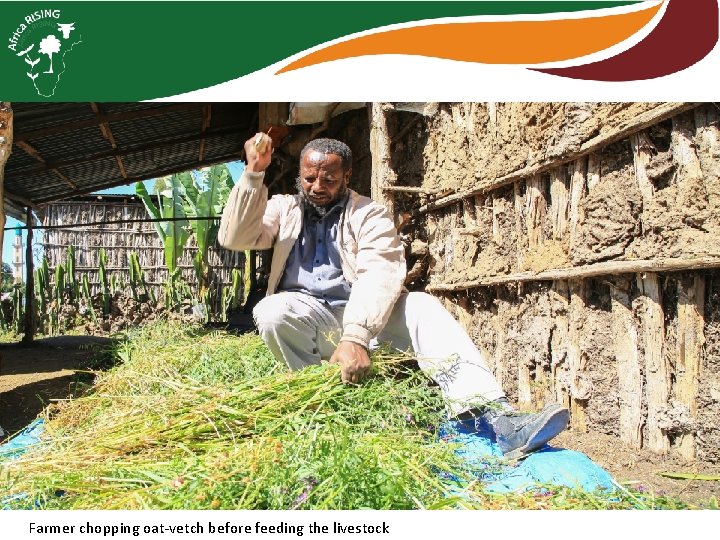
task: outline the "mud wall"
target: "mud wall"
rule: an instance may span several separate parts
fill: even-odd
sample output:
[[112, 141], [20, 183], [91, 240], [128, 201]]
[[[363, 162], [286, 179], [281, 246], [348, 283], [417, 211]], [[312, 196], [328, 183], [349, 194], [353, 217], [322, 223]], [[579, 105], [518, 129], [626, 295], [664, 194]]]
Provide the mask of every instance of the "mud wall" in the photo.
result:
[[[389, 110], [388, 122], [393, 164], [398, 177], [393, 190], [398, 223], [409, 245], [424, 244], [410, 259], [423, 265], [413, 284], [441, 297], [479, 345], [513, 400], [527, 408], [557, 399], [571, 407], [573, 428], [616, 435], [631, 446], [713, 462], [720, 462], [720, 336], [720, 246], [720, 137], [718, 108], [713, 104], [663, 103], [441, 103], [419, 120], [407, 117], [408, 113]], [[400, 130], [413, 121], [413, 129]]]

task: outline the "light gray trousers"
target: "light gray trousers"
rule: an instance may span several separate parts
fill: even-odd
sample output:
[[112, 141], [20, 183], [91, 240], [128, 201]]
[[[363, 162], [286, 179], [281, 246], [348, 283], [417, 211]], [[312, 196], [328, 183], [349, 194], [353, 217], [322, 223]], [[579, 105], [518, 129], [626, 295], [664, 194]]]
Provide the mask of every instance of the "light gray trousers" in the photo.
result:
[[[505, 395], [482, 355], [465, 331], [436, 298], [422, 292], [409, 292], [400, 296], [384, 329], [370, 344], [371, 349], [385, 342], [398, 351], [413, 351], [421, 369], [438, 383], [448, 404], [451, 415], [456, 415]], [[253, 312], [260, 335], [279, 362], [284, 360], [291, 369], [296, 370], [330, 358], [341, 336], [344, 307], [334, 308], [307, 294], [296, 292], [280, 292], [266, 297], [257, 304]]]

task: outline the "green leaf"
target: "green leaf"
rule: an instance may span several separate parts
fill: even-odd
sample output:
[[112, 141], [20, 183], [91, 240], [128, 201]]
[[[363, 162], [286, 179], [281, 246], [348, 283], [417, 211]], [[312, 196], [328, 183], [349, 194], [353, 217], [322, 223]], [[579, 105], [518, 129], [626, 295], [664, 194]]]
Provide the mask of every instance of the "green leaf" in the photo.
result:
[[[136, 193], [142, 200], [148, 212], [153, 219], [160, 219], [161, 217], [160, 212], [150, 196], [142, 182], [137, 182], [135, 187]], [[161, 223], [157, 222], [153, 224], [164, 245], [165, 242], [164, 235], [165, 234]]]

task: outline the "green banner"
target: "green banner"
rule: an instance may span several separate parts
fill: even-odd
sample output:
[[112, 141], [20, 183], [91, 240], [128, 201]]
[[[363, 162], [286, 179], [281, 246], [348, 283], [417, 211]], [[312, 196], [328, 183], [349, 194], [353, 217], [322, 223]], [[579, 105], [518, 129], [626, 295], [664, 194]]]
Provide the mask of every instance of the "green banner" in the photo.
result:
[[0, 55], [0, 99], [14, 101], [85, 101], [142, 100], [165, 97], [204, 88], [249, 74], [323, 43], [355, 33], [397, 23], [462, 16], [555, 13], [606, 8], [638, 3], [629, 1], [377, 2], [20, 2], [3, 2], [0, 12], [0, 36], [5, 44]]

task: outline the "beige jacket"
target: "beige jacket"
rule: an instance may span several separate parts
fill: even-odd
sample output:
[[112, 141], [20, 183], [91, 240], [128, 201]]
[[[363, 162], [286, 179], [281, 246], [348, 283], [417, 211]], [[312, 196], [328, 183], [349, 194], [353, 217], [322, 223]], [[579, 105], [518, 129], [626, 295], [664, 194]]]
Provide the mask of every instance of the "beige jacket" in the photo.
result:
[[[355, 342], [367, 347], [370, 340], [383, 329], [402, 290], [406, 272], [404, 249], [389, 213], [385, 207], [349, 189], [350, 196], [340, 222], [338, 241], [344, 277], [352, 284], [351, 295], [344, 311], [342, 340]], [[268, 190], [263, 183], [264, 173], [254, 173], [246, 171], [232, 190], [222, 216], [218, 238], [221, 245], [234, 251], [274, 248], [269, 278], [267, 294], [274, 294], [283, 274], [288, 257], [302, 229], [302, 203], [300, 195], [275, 195], [268, 202]]]

